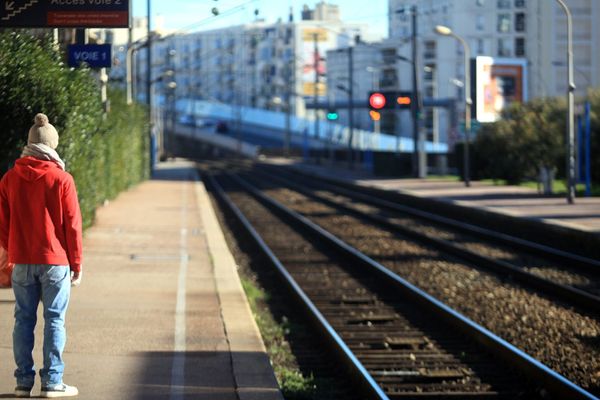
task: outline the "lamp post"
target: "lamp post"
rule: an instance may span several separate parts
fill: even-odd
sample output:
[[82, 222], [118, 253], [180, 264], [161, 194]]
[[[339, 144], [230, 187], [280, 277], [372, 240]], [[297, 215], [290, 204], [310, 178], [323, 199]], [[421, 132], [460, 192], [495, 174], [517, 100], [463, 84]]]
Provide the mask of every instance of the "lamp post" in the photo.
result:
[[567, 113], [566, 136], [566, 142], [567, 146], [566, 159], [567, 191], [567, 202], [573, 205], [575, 196], [575, 180], [574, 127], [574, 96], [575, 86], [573, 76], [573, 56], [572, 33], [572, 17], [569, 9], [563, 0], [556, 0], [562, 8], [565, 13], [567, 21], [567, 72], [568, 78], [567, 87], [567, 103], [568, 109]]
[[456, 34], [448, 27], [440, 25], [437, 25], [434, 30], [435, 33], [444, 36], [451, 36], [458, 40], [462, 45], [464, 49], [464, 61], [465, 75], [464, 79], [465, 109], [465, 130], [464, 153], [463, 158], [464, 180], [465, 186], [470, 187], [470, 171], [469, 148], [471, 128], [471, 110], [472, 102], [470, 90], [470, 48], [467, 42], [460, 36]]
[[[375, 91], [379, 91], [380, 87], [380, 67], [377, 67], [369, 66], [365, 69], [372, 74], [372, 90]], [[379, 120], [374, 120], [374, 131], [377, 135], [378, 134], [380, 133], [380, 129], [381, 121]]]
[[353, 76], [354, 72], [353, 57], [353, 46], [349, 46], [348, 49], [348, 92], [349, 106], [348, 110], [349, 114], [349, 129], [348, 146], [349, 168], [352, 169], [354, 165], [354, 152], [353, 147], [354, 125], [354, 108], [353, 104], [354, 82]]
[[[427, 174], [427, 157], [425, 151], [425, 146], [423, 134], [420, 127], [421, 114], [423, 109], [422, 104], [422, 100], [418, 78], [418, 73], [420, 69], [417, 64], [416, 49], [416, 43], [413, 47], [413, 60], [398, 54], [395, 59], [406, 62], [412, 66], [412, 84], [413, 100], [411, 104], [411, 113], [413, 128], [413, 144], [412, 167], [414, 176], [421, 179], [426, 178]], [[416, 32], [416, 28], [412, 31]], [[399, 135], [396, 139], [399, 140]]]
[[[155, 143], [158, 153], [159, 159], [165, 158], [166, 148], [164, 131], [166, 127], [165, 123], [158, 123], [159, 119], [163, 120], [166, 118], [160, 116], [154, 108], [150, 110], [150, 121], [152, 126]], [[152, 80], [150, 84], [151, 101], [154, 105], [155, 89], [155, 84], [159, 83], [165, 83], [165, 88], [172, 91], [177, 87], [176, 83], [173, 79], [174, 71], [170, 69], [165, 71], [160, 75]]]
[[147, 0], [147, 61], [146, 59], [147, 67], [147, 89], [146, 98], [148, 106], [151, 111], [152, 108], [151, 90], [152, 74], [152, 47], [151, 24], [151, 0]]

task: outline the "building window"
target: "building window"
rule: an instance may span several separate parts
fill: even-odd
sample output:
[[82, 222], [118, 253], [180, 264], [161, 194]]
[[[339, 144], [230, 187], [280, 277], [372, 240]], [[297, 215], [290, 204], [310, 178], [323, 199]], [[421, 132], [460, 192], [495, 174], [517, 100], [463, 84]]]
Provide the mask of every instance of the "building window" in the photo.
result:
[[477, 39], [477, 53], [478, 55], [482, 55], [485, 54], [485, 47], [484, 40], [482, 39]]
[[520, 12], [515, 14], [515, 31], [520, 32], [525, 32], [525, 13]]
[[477, 15], [476, 18], [476, 29], [479, 31], [483, 31], [485, 26], [485, 17], [482, 15]]
[[380, 83], [382, 87], [393, 87], [397, 86], [397, 77], [396, 70], [394, 69], [385, 69], [383, 71]]
[[511, 55], [511, 51], [509, 41], [508, 39], [498, 39], [498, 56], [503, 57], [510, 57]]
[[434, 87], [432, 86], [426, 86], [425, 89], [425, 96], [431, 98], [435, 97], [434, 96]]
[[500, 9], [509, 9], [511, 6], [511, 1], [509, 0], [497, 0], [497, 8]]
[[515, 0], [514, 3], [515, 8], [525, 8], [525, 0]]
[[516, 38], [515, 41], [515, 55], [518, 56], [522, 57], [525, 56], [525, 38]]
[[511, 24], [511, 15], [509, 14], [499, 14], [498, 16], [497, 31], [501, 33], [506, 33], [510, 32]]
[[426, 81], [433, 81], [434, 79], [435, 68], [435, 64], [429, 64], [425, 66], [424, 71], [423, 79]]
[[397, 54], [396, 49], [392, 48], [387, 48], [389, 49], [383, 49], [382, 52], [383, 62], [386, 64], [392, 64], [396, 62]]
[[434, 110], [432, 109], [428, 109], [426, 110], [425, 111], [425, 127], [430, 130], [434, 128], [434, 115], [435, 117]]
[[425, 48], [423, 56], [426, 59], [432, 59], [436, 58], [436, 42], [434, 41], [426, 41], [425, 44]]

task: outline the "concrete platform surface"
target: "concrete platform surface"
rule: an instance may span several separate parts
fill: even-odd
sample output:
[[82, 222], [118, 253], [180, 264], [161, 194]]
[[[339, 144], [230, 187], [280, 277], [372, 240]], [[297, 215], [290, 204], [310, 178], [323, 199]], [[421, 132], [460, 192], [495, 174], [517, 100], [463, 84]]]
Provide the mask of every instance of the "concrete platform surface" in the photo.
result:
[[[203, 184], [199, 182], [192, 163], [177, 161], [160, 164], [155, 179], [138, 185], [98, 211], [96, 224], [84, 235], [84, 273], [82, 286], [74, 289], [67, 317], [68, 340], [64, 356], [66, 364], [64, 382], [79, 387], [81, 399], [282, 399], [274, 374], [239, 280], [234, 260], [228, 249]], [[11, 290], [0, 290], [0, 398], [11, 398], [15, 384], [13, 376], [12, 335], [14, 298]], [[41, 365], [42, 316], [39, 312], [34, 355], [37, 367]], [[39, 378], [33, 394], [39, 394]]]
[[278, 158], [267, 161], [277, 165], [289, 165], [311, 173], [362, 185], [397, 191], [415, 196], [439, 200], [462, 206], [479, 208], [486, 211], [518, 217], [534, 219], [548, 224], [590, 233], [600, 235], [600, 197], [581, 197], [575, 199], [575, 204], [568, 204], [564, 197], [550, 197], [539, 195], [535, 189], [514, 186], [494, 185], [475, 181], [471, 183], [471, 187], [465, 187], [464, 182], [429, 179], [394, 179], [377, 177], [359, 168], [351, 170], [344, 166], [331, 166], [326, 159], [320, 165]]

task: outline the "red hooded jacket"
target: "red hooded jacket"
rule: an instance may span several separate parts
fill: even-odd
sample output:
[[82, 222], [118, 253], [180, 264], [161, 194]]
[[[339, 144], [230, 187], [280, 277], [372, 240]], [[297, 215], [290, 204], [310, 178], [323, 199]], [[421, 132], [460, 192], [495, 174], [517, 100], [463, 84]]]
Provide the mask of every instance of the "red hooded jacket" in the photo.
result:
[[8, 250], [9, 263], [24, 264], [70, 265], [71, 270], [80, 272], [82, 260], [82, 220], [74, 181], [71, 175], [63, 170], [54, 162], [41, 160], [33, 157], [22, 157], [16, 161], [15, 166], [5, 174], [0, 183], [0, 244]]

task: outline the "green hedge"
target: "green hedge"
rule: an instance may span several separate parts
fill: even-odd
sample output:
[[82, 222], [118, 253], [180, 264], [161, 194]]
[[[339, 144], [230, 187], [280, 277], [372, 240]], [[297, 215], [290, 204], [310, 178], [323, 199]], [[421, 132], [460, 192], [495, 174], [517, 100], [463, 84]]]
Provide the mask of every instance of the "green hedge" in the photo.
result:
[[45, 113], [59, 132], [60, 140], [58, 151], [76, 181], [85, 227], [93, 222], [96, 207], [104, 200], [114, 198], [119, 192], [148, 177], [149, 173], [149, 142], [147, 136], [146, 110], [138, 105], [126, 106], [123, 94], [114, 90], [109, 93], [112, 109], [104, 119], [99, 88], [94, 72], [84, 68], [72, 69], [64, 65], [64, 56], [48, 39], [34, 38], [25, 33], [13, 32], [0, 34], [0, 124], [0, 176], [4, 173], [19, 155], [27, 139], [27, 133], [33, 121], [33, 116], [39, 112]]

